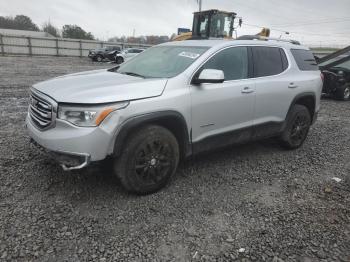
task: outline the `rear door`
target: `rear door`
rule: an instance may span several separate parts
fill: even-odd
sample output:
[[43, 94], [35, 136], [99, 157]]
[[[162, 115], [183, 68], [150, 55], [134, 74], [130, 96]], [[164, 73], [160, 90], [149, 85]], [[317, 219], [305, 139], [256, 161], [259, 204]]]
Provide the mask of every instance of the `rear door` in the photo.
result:
[[254, 75], [256, 90], [256, 98], [254, 120], [255, 131], [254, 135], [259, 138], [278, 132], [281, 128], [292, 100], [296, 95], [298, 91], [293, 74], [288, 73], [289, 63], [284, 49], [278, 47], [262, 46], [252, 46], [252, 50], [254, 65]]

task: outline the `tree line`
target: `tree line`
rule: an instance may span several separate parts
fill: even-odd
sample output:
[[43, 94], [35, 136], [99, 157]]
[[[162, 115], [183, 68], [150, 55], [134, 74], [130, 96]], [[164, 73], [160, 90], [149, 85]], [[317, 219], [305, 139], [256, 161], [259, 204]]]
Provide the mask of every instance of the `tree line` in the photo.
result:
[[91, 32], [87, 32], [77, 25], [68, 25], [70, 24], [65, 25], [60, 29], [52, 24], [50, 21], [46, 22], [40, 27], [34, 23], [30, 17], [23, 15], [16, 15], [15, 17], [7, 16], [9, 17], [0, 16], [0, 28], [7, 29], [25, 30], [34, 31], [39, 31], [46, 32], [50, 34], [55, 37], [70, 38], [80, 39], [93, 40], [95, 39]]
[[[0, 16], [0, 28], [7, 29], [25, 30], [34, 31], [39, 31], [46, 32], [55, 37], [70, 38], [76, 39], [95, 40], [99, 40], [90, 32], [86, 31], [77, 25], [73, 25], [69, 24], [65, 25], [60, 29], [52, 24], [49, 20], [40, 27], [34, 23], [30, 17], [23, 15], [16, 15], [15, 17], [9, 16]], [[154, 45], [166, 42], [173, 38], [175, 35], [174, 33], [170, 38], [167, 36], [149, 35], [151, 36], [125, 37], [127, 36], [109, 38], [108, 41], [115, 42], [123, 42], [145, 44], [150, 44]]]
[[119, 37], [113, 37], [108, 39], [109, 42], [118, 42], [127, 43], [146, 44], [155, 45], [170, 41], [174, 36], [177, 36], [174, 34], [170, 37], [165, 35], [161, 36], [157, 35], [150, 35], [134, 37], [129, 37], [125, 36]]

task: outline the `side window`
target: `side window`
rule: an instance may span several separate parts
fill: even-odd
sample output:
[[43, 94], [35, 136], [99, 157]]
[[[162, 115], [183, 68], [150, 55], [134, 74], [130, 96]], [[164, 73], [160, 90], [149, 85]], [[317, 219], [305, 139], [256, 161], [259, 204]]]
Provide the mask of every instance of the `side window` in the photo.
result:
[[291, 49], [292, 54], [300, 70], [305, 71], [315, 71], [319, 70], [319, 68], [317, 63], [315, 60], [314, 56], [311, 51], [307, 50], [299, 49]]
[[287, 69], [288, 67], [288, 60], [284, 50], [280, 48], [279, 50], [280, 50], [281, 57], [282, 61], [283, 71]]
[[279, 74], [287, 68], [287, 64], [283, 63], [288, 63], [286, 57], [283, 58], [281, 51], [284, 53], [284, 51], [279, 48], [275, 47], [252, 47], [253, 52], [254, 66], [254, 76], [259, 77], [275, 75]]
[[225, 81], [229, 80], [233, 80], [244, 79], [248, 78], [248, 52], [246, 47], [232, 47], [223, 50], [216, 54], [211, 58], [203, 65], [201, 69], [213, 69], [222, 70], [224, 73]]

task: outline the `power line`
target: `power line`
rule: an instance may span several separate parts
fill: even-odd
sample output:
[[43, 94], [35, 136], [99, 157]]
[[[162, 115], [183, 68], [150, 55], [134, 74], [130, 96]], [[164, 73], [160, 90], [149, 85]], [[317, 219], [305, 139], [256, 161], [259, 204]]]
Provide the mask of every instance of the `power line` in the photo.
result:
[[[290, 33], [304, 35], [322, 36], [329, 36], [329, 34], [323, 34], [311, 33], [301, 32], [285, 30], [273, 28], [270, 28], [270, 30], [286, 33]], [[244, 25], [253, 27], [258, 28], [265, 28], [267, 27], [256, 25], [244, 23], [241, 23]], [[350, 34], [349, 36], [344, 36], [348, 34], [346, 32], [344, 33], [333, 33], [333, 35], [340, 35], [344, 37], [345, 38], [350, 38]]]
[[[322, 17], [324, 19], [332, 19], [330, 20], [339, 19], [346, 19], [350, 17], [340, 17], [328, 16], [329, 12], [328, 11], [326, 15], [324, 12], [326, 10], [327, 12], [327, 9], [322, 9], [323, 12], [314, 13], [317, 11], [321, 11], [322, 10], [316, 8], [313, 6], [310, 8], [306, 8], [305, 5], [298, 5], [294, 3], [292, 2], [294, 1], [283, 1], [283, 5], [281, 9], [278, 11], [283, 11], [287, 10], [299, 15], [304, 14], [304, 17], [310, 17], [310, 15], [314, 14], [318, 19], [318, 17]], [[281, 5], [281, 1], [279, 0], [268, 0], [272, 3], [277, 7]], [[277, 12], [277, 9], [273, 11]], [[277, 26], [277, 25], [271, 25], [273, 26]], [[285, 21], [285, 17], [284, 15], [284, 19]], [[278, 26], [282, 26], [283, 25], [279, 25]], [[313, 22], [314, 21], [309, 21], [311, 22]], [[308, 21], [304, 21], [307, 22], [309, 22]]]
[[330, 21], [314, 22], [307, 22], [299, 24], [293, 24], [277, 25], [273, 25], [271, 26], [275, 26], [292, 27], [306, 26], [313, 25], [324, 24], [337, 23], [341, 23], [350, 21], [350, 17], [349, 19], [340, 20], [336, 21]]
[[[333, 21], [337, 22], [339, 21], [350, 20], [350, 17], [343, 17], [341, 18], [330, 18], [317, 20], [318, 23], [329, 22], [333, 22]], [[278, 24], [273, 24], [270, 26], [289, 26], [298, 25], [298, 23], [282, 23]], [[302, 24], [308, 23], [312, 23], [316, 22], [315, 19], [310, 20], [302, 21], [301, 20]]]

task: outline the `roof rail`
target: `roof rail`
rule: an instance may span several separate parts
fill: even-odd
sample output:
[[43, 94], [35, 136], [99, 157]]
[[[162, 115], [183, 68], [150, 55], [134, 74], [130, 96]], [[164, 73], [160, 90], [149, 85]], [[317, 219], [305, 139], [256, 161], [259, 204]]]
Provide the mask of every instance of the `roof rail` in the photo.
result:
[[266, 41], [271, 40], [283, 42], [286, 42], [297, 45], [300, 45], [300, 42], [295, 40], [288, 39], [284, 39], [268, 37], [256, 35], [245, 35], [238, 37], [237, 40], [262, 40]]

